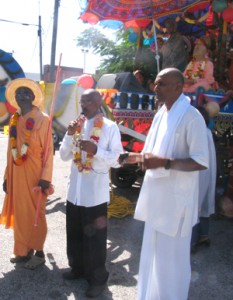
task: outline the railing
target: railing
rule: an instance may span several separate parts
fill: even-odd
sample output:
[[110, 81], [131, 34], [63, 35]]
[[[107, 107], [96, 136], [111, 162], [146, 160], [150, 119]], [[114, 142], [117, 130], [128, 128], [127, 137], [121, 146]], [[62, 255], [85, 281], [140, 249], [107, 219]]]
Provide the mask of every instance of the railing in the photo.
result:
[[115, 109], [130, 109], [143, 110], [147, 110], [152, 111], [154, 107], [154, 99], [155, 95], [153, 94], [142, 93], [125, 91], [119, 91], [116, 93], [115, 104]]

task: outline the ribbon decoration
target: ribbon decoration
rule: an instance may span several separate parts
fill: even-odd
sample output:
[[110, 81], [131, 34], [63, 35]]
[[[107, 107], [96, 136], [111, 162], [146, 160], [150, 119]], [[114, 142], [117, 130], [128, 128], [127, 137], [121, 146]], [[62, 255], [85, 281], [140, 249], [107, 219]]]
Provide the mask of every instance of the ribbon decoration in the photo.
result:
[[[60, 54], [60, 57], [58, 67], [57, 69], [55, 82], [52, 100], [50, 109], [49, 122], [48, 133], [47, 137], [49, 137], [51, 135], [52, 131], [52, 122], [54, 113], [55, 101], [58, 87], [60, 76], [61, 66], [61, 62], [62, 54]], [[37, 186], [33, 188], [33, 191], [38, 192], [38, 198], [36, 210], [35, 222], [34, 227], [37, 227], [38, 225], [39, 213], [41, 205], [42, 197], [42, 191], [40, 187]], [[42, 168], [42, 170], [45, 166], [47, 160], [48, 154], [48, 138], [47, 141], [45, 145], [45, 152], [43, 157]], [[50, 186], [46, 191], [48, 191], [46, 193], [47, 195], [53, 193], [53, 187], [51, 183]]]

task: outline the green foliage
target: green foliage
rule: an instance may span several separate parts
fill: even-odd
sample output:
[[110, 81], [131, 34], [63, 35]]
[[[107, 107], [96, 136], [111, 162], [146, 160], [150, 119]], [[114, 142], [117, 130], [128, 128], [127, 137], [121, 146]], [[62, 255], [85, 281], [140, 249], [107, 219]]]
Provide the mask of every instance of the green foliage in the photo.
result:
[[115, 41], [109, 38], [104, 34], [94, 27], [92, 27], [83, 31], [79, 37], [77, 37], [77, 46], [85, 48], [92, 49], [93, 53], [101, 56], [101, 60], [99, 68], [99, 75], [107, 73], [130, 72], [137, 69], [142, 69], [146, 75], [152, 74], [154, 77], [156, 73], [156, 64], [155, 59], [153, 54], [148, 47], [138, 47], [136, 43], [130, 43], [128, 39], [129, 33], [123, 29], [119, 29], [115, 34]]

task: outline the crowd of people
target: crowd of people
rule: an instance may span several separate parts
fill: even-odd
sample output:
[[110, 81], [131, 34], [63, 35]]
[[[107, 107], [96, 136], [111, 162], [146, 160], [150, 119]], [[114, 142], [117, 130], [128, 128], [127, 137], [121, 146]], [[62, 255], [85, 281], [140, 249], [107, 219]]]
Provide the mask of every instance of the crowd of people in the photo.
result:
[[[191, 276], [190, 253], [198, 250], [198, 245], [210, 243], [208, 235], [209, 217], [214, 211], [216, 162], [213, 140], [208, 125], [208, 113], [203, 107], [198, 110], [190, 104], [189, 98], [183, 92], [194, 92], [200, 86], [208, 90], [215, 82], [213, 75], [213, 64], [208, 57], [208, 47], [203, 40], [198, 40], [194, 48], [192, 59], [188, 64], [187, 56], [180, 47], [183, 47], [180, 34], [176, 30], [175, 21], [167, 20], [166, 27], [171, 36], [161, 48], [163, 69], [157, 75], [155, 80], [146, 82], [142, 70], [135, 71], [134, 75], [138, 82], [156, 94], [157, 100], [164, 104], [155, 115], [143, 149], [141, 153], [125, 153], [122, 147], [120, 131], [116, 123], [108, 119], [101, 114], [102, 99], [100, 93], [94, 89], [85, 90], [81, 97], [82, 114], [70, 122], [59, 149], [59, 153], [62, 160], [71, 162], [70, 174], [67, 185], [66, 206], [66, 227], [67, 257], [70, 270], [62, 275], [65, 280], [85, 279], [88, 283], [86, 296], [92, 298], [99, 296], [107, 285], [109, 273], [106, 268], [107, 248], [107, 208], [110, 200], [109, 189], [109, 171], [111, 167], [128, 164], [137, 164], [145, 173], [135, 212], [135, 218], [145, 222], [140, 260], [138, 283], [138, 300], [176, 299], [187, 300]], [[10, 262], [15, 264], [24, 262], [26, 268], [33, 270], [45, 263], [45, 255], [43, 249], [47, 231], [45, 206], [47, 197], [52, 193], [53, 146], [50, 128], [51, 124], [48, 116], [40, 110], [43, 95], [38, 84], [28, 79], [15, 79], [6, 88], [6, 98], [17, 110], [10, 119], [7, 158], [7, 164], [4, 177], [3, 189], [5, 197], [0, 217], [0, 223], [14, 230], [14, 249]]]

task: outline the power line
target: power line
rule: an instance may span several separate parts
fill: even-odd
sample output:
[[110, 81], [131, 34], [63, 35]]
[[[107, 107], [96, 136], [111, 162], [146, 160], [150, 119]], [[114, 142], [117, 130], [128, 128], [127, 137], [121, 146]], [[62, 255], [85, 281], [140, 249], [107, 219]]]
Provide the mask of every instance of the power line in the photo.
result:
[[[42, 48], [41, 31], [42, 31], [41, 24], [41, 16], [39, 16], [39, 22], [38, 24], [34, 24], [18, 22], [9, 20], [1, 19], [0, 20], [1, 21], [9, 23], [20, 24], [18, 25], [29, 26], [33, 26], [38, 27], [37, 36], [38, 34], [39, 40], [39, 52], [40, 68], [40, 77], [41, 81], [43, 79], [43, 75], [42, 60]], [[36, 47], [36, 43], [34, 48], [33, 55], [34, 55]]]
[[19, 24], [25, 26], [34, 26], [38, 27], [38, 25], [36, 24], [25, 23], [13, 21], [10, 20], [0, 19], [0, 21], [5, 22]]

